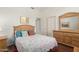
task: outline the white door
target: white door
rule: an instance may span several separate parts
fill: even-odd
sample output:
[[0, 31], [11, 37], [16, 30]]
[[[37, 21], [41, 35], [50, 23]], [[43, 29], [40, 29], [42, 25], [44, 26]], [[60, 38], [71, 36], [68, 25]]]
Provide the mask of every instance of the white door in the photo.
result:
[[41, 33], [41, 22], [40, 18], [37, 18], [36, 21], [36, 33], [39, 34]]
[[53, 36], [53, 30], [57, 29], [56, 28], [56, 17], [55, 16], [51, 16], [47, 18], [47, 35], [49, 36]]

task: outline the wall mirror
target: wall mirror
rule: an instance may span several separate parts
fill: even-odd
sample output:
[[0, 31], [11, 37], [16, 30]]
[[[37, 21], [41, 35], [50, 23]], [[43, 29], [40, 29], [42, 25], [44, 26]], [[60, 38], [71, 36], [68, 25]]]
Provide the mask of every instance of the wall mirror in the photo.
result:
[[79, 30], [79, 13], [75, 12], [69, 12], [64, 14], [60, 16], [59, 17], [59, 29], [66, 30]]

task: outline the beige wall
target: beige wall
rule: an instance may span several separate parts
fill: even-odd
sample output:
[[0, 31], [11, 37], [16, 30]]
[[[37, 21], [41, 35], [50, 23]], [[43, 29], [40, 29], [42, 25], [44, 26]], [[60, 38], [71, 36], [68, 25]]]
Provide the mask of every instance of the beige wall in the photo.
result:
[[9, 8], [5, 7], [7, 8], [1, 8], [0, 6], [0, 27], [1, 27], [3, 32], [6, 33], [6, 34], [8, 38], [8, 45], [11, 44], [12, 44], [13, 40], [12, 36], [13, 38], [13, 26], [19, 25], [20, 24], [19, 19], [20, 21], [20, 16], [23, 16], [31, 18], [29, 19], [33, 21], [30, 21], [30, 24], [34, 26], [35, 26], [34, 20], [35, 22], [36, 17], [39, 17], [39, 10], [35, 9], [33, 10], [30, 8], [22, 8], [24, 7], [20, 8], [22, 7], [16, 8], [18, 7], [12, 8], [11, 7]]
[[46, 28], [47, 30], [47, 24], [46, 26], [47, 22], [47, 18], [51, 16], [56, 16], [56, 20], [55, 18], [56, 22], [56, 29], [58, 29], [59, 25], [59, 16], [67, 12], [79, 12], [79, 7], [46, 7], [48, 8], [44, 7], [46, 8], [41, 8], [42, 10], [41, 11], [41, 15], [42, 13], [41, 17], [43, 21], [41, 22], [42, 28], [42, 34], [47, 34]]

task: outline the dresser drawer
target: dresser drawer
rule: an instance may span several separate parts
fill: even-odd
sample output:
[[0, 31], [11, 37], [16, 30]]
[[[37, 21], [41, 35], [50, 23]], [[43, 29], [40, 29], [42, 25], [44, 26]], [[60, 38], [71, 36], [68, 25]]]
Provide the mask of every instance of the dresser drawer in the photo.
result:
[[64, 33], [64, 36], [72, 36], [72, 33]]
[[55, 32], [53, 33], [55, 38], [56, 38], [58, 42], [63, 42], [63, 33], [61, 32]]
[[74, 47], [74, 52], [79, 52], [79, 47]]
[[56, 38], [57, 42], [61, 43], [60, 42], [62, 43], [63, 42], [63, 38], [57, 38], [59, 37]]
[[79, 40], [79, 34], [72, 34], [72, 38], [78, 38]]
[[6, 44], [6, 39], [2, 39], [1, 41], [0, 39], [0, 49], [5, 49], [7, 45]]
[[53, 34], [54, 37], [59, 37], [63, 35], [63, 33], [61, 32], [53, 32], [54, 36]]
[[72, 43], [73, 46], [79, 47], [79, 41], [73, 40]]
[[79, 41], [79, 38], [72, 37], [72, 40]]
[[68, 36], [64, 36], [64, 38], [63, 42], [67, 44], [71, 44], [72, 42], [72, 38]]

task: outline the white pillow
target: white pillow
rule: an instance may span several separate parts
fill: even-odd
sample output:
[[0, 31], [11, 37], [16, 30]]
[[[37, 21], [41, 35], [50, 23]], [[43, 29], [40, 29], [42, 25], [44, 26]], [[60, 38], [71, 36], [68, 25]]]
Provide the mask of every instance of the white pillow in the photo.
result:
[[22, 32], [22, 37], [27, 37], [28, 35], [28, 31], [22, 30], [24, 31], [20, 31]]

